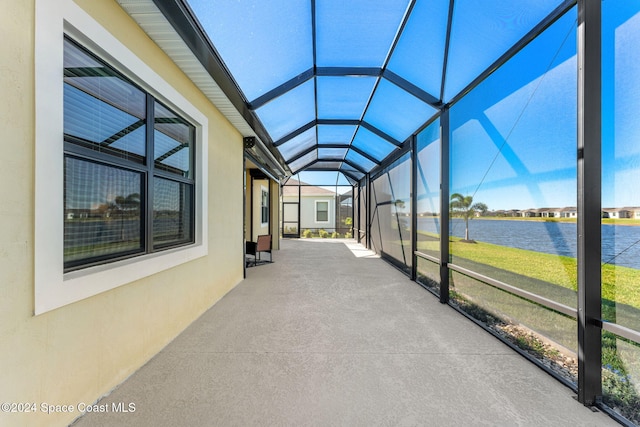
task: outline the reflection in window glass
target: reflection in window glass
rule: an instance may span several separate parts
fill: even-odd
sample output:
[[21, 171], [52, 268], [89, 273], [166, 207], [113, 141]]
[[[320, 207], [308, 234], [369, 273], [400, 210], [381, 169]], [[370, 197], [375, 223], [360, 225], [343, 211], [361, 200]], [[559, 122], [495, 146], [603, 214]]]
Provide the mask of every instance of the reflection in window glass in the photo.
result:
[[108, 256], [131, 254], [142, 250], [141, 217], [141, 208], [142, 174], [71, 157], [65, 157], [64, 212], [64, 261], [66, 267], [98, 260]]
[[377, 243], [376, 250], [392, 257], [408, 268], [412, 265], [411, 238], [411, 157], [407, 153], [383, 171], [381, 175], [374, 179], [372, 188], [375, 205], [372, 220], [371, 230], [373, 242]]
[[362, 243], [366, 244], [368, 219], [367, 215], [369, 211], [368, 209], [367, 188], [366, 184], [364, 184], [359, 187], [360, 200], [358, 212], [359, 216], [359, 238], [361, 239]]
[[[417, 250], [437, 258], [440, 258], [440, 161], [441, 151], [440, 128], [440, 120], [438, 119], [431, 124], [417, 136]], [[435, 287], [439, 285], [439, 265], [427, 260], [419, 260], [417, 267], [418, 279], [422, 284]]]
[[153, 211], [153, 233], [154, 247], [190, 242], [193, 238], [192, 223], [192, 211], [193, 207], [192, 200], [192, 189], [190, 185], [172, 181], [166, 179], [156, 178], [154, 182]]
[[[636, 331], [640, 331], [640, 227], [634, 227], [640, 219], [640, 195], [637, 184], [640, 180], [640, 145], [638, 141], [640, 130], [637, 114], [640, 108], [640, 57], [637, 46], [640, 42], [640, 1], [607, 1], [602, 3], [603, 20], [602, 73], [603, 120], [602, 155], [602, 258], [602, 315], [605, 320], [622, 325]], [[605, 403], [636, 423], [640, 425], [640, 344], [627, 341], [604, 331], [602, 344], [603, 364], [602, 380]]]
[[337, 216], [336, 221], [336, 231], [341, 235], [336, 237], [353, 237], [353, 224], [354, 208], [353, 204], [354, 200], [354, 194], [353, 187], [337, 186], [336, 188], [337, 196], [336, 198], [338, 205], [336, 212]]
[[[65, 39], [64, 52], [64, 146], [65, 152], [64, 269], [68, 271], [194, 242], [193, 224], [195, 215], [193, 159], [194, 151], [195, 127], [125, 79], [104, 63], [69, 39]], [[154, 108], [147, 109], [147, 101], [154, 101]], [[146, 155], [153, 153], [153, 161]]]
[[146, 107], [146, 94], [124, 79], [113, 69], [96, 59], [66, 38], [64, 44], [64, 128], [65, 138], [69, 141], [87, 148], [142, 163], [145, 157], [146, 144], [145, 131]]
[[417, 136], [417, 156], [418, 160], [417, 171], [417, 203], [418, 225], [418, 250], [439, 258], [440, 249], [439, 247], [440, 231], [440, 164], [441, 149], [440, 132], [440, 121], [438, 119]]
[[157, 102], [155, 104], [154, 124], [155, 128], [154, 133], [154, 153], [155, 167], [159, 169], [186, 177], [191, 177], [191, 158], [192, 143], [194, 136], [194, 128], [170, 110]]
[[[451, 195], [458, 194], [462, 197], [452, 208], [451, 232], [453, 239], [451, 250], [453, 263], [470, 266], [484, 274], [493, 277], [501, 270], [514, 276], [504, 282], [517, 284], [537, 294], [556, 297], [564, 292], [551, 292], [558, 287], [568, 290], [572, 296], [559, 302], [575, 307], [576, 272], [575, 268], [576, 234], [575, 214], [576, 192], [576, 38], [576, 14], [574, 9], [552, 26], [451, 109]], [[523, 267], [516, 259], [534, 254], [546, 268], [534, 271]], [[460, 243], [467, 234], [472, 243]], [[490, 256], [497, 251], [503, 251], [500, 256]], [[520, 280], [526, 276], [537, 281]], [[551, 283], [550, 288], [537, 282]]]
[[[576, 34], [577, 12], [573, 8], [451, 108], [450, 177], [451, 263], [571, 307], [577, 305], [576, 218], [577, 161], [576, 156], [577, 103]], [[493, 290], [480, 282], [463, 277], [453, 281], [451, 298], [461, 304], [482, 299], [481, 310], [469, 305], [475, 316], [490, 316], [513, 326], [515, 336], [527, 329], [533, 331], [537, 341], [551, 340], [559, 345], [554, 350], [571, 359], [575, 359], [576, 343], [566, 337], [575, 335], [575, 320], [558, 332], [553, 329], [561, 316], [530, 302], [522, 302], [532, 307], [531, 316], [507, 310], [518, 298]], [[540, 356], [551, 357], [556, 354], [550, 351]]]

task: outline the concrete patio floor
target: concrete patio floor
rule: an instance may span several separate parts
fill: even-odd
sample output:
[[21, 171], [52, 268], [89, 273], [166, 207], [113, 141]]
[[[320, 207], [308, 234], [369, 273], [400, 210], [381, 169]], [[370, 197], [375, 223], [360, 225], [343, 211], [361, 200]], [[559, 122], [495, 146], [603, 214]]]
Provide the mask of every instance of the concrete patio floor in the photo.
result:
[[282, 240], [282, 249], [274, 253], [274, 263], [247, 269], [247, 278], [142, 368], [98, 404], [134, 403], [135, 413], [88, 413], [74, 423], [74, 427], [101, 426], [544, 426], [615, 426], [619, 424], [600, 412], [594, 412], [578, 403], [570, 390], [436, 298], [388, 264], [352, 241], [324, 239]]

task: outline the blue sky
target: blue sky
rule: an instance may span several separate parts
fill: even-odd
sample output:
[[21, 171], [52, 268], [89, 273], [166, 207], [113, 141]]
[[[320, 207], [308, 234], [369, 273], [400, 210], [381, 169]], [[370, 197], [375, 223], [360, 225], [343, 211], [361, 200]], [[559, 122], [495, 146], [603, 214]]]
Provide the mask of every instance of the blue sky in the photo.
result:
[[[451, 191], [474, 195], [474, 200], [484, 202], [492, 209], [576, 206], [576, 146], [577, 108], [576, 91], [577, 81], [575, 11], [560, 20], [451, 109], [452, 142]], [[603, 3], [603, 92], [602, 207], [640, 206], [640, 195], [637, 185], [640, 181], [640, 121], [637, 117], [640, 110], [640, 59], [637, 48], [640, 43], [640, 1]]]
[[[576, 206], [577, 61], [576, 54], [577, 13], [575, 7], [507, 63], [451, 108], [451, 191], [474, 195], [474, 200], [486, 203], [492, 210]], [[274, 8], [267, 2], [254, 1], [248, 10], [245, 2], [209, 2], [189, 0], [250, 101], [313, 66], [309, 1], [290, 2], [287, 8]], [[640, 173], [640, 62], [637, 48], [640, 44], [640, 0], [603, 1], [603, 206], [640, 206], [640, 195], [637, 189]], [[493, 3], [489, 9], [473, 0], [456, 1], [446, 87], [447, 98], [456, 93], [537, 22], [560, 3], [556, 0], [542, 0], [525, 4]], [[335, 42], [326, 37], [331, 32], [343, 32], [358, 25], [358, 17], [347, 13], [353, 5], [331, 0], [317, 2], [317, 17], [341, 17], [333, 26], [318, 26], [318, 61], [323, 65], [351, 65], [346, 62], [356, 54], [366, 56], [370, 66], [381, 66], [376, 61], [384, 51], [349, 51], [358, 41], [348, 32], [344, 33], [344, 43], [329, 50], [323, 48]], [[420, 44], [413, 52], [425, 50], [424, 38], [433, 38], [437, 51], [442, 44], [443, 19], [433, 18], [432, 26], [424, 30], [411, 19], [406, 28], [407, 36], [399, 40], [397, 57], [391, 57], [390, 69], [401, 74], [411, 63], [412, 44]], [[287, 112], [290, 106], [271, 103], [257, 112], [277, 132], [276, 139], [311, 119], [306, 107]], [[356, 6], [385, 6], [388, 17], [379, 24], [389, 25], [370, 37], [390, 31], [403, 11], [404, 1], [364, 3], [359, 0]], [[425, 68], [427, 86], [437, 90], [437, 72]], [[242, 17], [244, 43], [237, 38], [238, 15]], [[326, 178], [311, 175], [303, 181], [323, 185]], [[383, 109], [376, 112], [376, 127], [385, 118], [392, 121]], [[410, 81], [420, 82], [421, 73], [406, 73]], [[438, 62], [440, 57], [432, 52], [424, 56]], [[344, 13], [335, 15], [335, 8], [345, 8]], [[435, 7], [443, 17], [447, 8]], [[423, 111], [425, 122], [431, 112]], [[496, 28], [503, 37], [498, 41]], [[390, 134], [392, 126], [384, 129]]]
[[474, 200], [484, 202], [491, 209], [523, 209], [530, 208], [576, 206], [576, 141], [577, 111], [576, 90], [577, 84], [576, 61], [576, 13], [571, 12], [562, 18], [459, 102], [451, 108], [451, 191], [474, 196]]

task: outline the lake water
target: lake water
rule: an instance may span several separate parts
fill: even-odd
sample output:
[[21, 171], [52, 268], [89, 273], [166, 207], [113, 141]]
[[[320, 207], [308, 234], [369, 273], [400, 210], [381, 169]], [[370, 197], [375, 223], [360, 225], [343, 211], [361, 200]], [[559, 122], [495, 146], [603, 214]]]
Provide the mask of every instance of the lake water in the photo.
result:
[[[573, 257], [577, 257], [577, 225], [573, 223], [503, 220], [482, 220], [469, 220], [469, 238], [475, 240], [505, 246], [540, 252]], [[640, 226], [628, 226], [602, 225], [602, 262], [640, 269]], [[419, 218], [419, 229], [437, 234], [437, 219], [429, 218]], [[452, 219], [451, 224], [451, 235], [464, 238], [465, 228], [464, 219]]]

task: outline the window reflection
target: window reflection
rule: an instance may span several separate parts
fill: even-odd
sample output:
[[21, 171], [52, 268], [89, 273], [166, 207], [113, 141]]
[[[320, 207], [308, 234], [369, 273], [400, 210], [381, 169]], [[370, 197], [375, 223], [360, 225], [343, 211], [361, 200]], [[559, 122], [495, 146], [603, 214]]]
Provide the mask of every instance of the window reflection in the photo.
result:
[[64, 74], [64, 133], [67, 140], [84, 147], [142, 163], [146, 152], [145, 126], [146, 110], [146, 94], [121, 77], [112, 69], [79, 48], [71, 40], [65, 39]]
[[[575, 212], [577, 180], [576, 159], [576, 12], [574, 8], [450, 109], [451, 127], [451, 195], [458, 194], [469, 202], [468, 215], [462, 214], [459, 206], [454, 206], [450, 228], [452, 237], [451, 252], [453, 263], [574, 307], [576, 303], [576, 231]], [[468, 234], [471, 243], [462, 242]]]
[[192, 191], [191, 186], [186, 184], [172, 181], [165, 179], [156, 178], [154, 182], [153, 209], [153, 233], [154, 247], [158, 247], [187, 242], [191, 241], [193, 233], [192, 228]]
[[154, 153], [155, 167], [159, 169], [178, 174], [185, 177], [191, 177], [191, 161], [192, 157], [191, 153], [194, 128], [166, 107], [156, 101], [154, 116], [155, 125], [154, 138]]
[[67, 157], [65, 161], [64, 216], [64, 264], [70, 266], [76, 261], [84, 261], [113, 255], [134, 253], [143, 249], [142, 241], [140, 209], [142, 174], [83, 160]]
[[[576, 56], [577, 10], [573, 8], [549, 27], [533, 41], [450, 108], [450, 235], [450, 252], [453, 269], [460, 267], [499, 283], [507, 284], [573, 308], [577, 305], [577, 259], [576, 194], [577, 64]], [[575, 320], [455, 270], [450, 277], [450, 298], [453, 303], [534, 357], [547, 360], [551, 368], [571, 382], [577, 377]]]
[[441, 153], [440, 128], [440, 120], [437, 120], [418, 135], [417, 154], [417, 186], [418, 246], [419, 251], [438, 257], [440, 252], [439, 244], [440, 236], [440, 160]]
[[373, 214], [371, 228], [372, 240], [378, 251], [385, 253], [407, 267], [412, 266], [411, 239], [411, 162], [410, 155], [406, 154], [382, 172], [383, 173], [373, 180], [372, 195], [375, 206]]
[[[640, 58], [637, 47], [640, 42], [640, 3], [636, 1], [604, 1], [602, 5], [602, 115], [602, 257], [602, 315], [603, 319], [640, 332], [640, 229], [637, 225], [640, 219], [640, 193], [636, 184], [640, 179], [640, 146], [638, 142], [640, 127], [637, 118], [637, 112], [640, 107]], [[602, 381], [604, 402], [616, 411], [635, 423], [640, 424], [640, 345], [604, 331], [602, 343]]]

